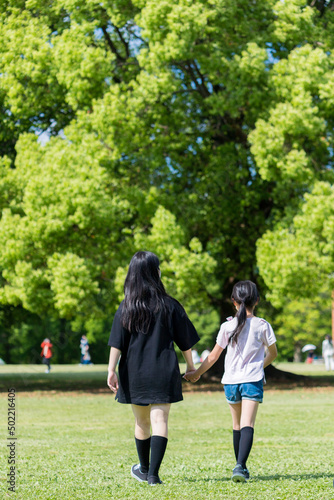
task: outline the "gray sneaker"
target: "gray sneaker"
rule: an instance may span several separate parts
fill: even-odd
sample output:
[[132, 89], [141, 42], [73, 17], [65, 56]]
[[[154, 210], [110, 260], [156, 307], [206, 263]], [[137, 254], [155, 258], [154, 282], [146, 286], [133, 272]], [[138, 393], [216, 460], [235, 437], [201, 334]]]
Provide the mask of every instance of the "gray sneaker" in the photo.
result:
[[[248, 478], [246, 473], [246, 469], [245, 469], [241, 466], [243, 465], [237, 464], [233, 470], [232, 475], [232, 481], [237, 482], [246, 482]], [[249, 472], [248, 475], [249, 477]]]
[[131, 476], [141, 482], [143, 482], [147, 481], [148, 474], [146, 473], [141, 472], [140, 465], [141, 464], [135, 464], [137, 465], [133, 465], [131, 469]]

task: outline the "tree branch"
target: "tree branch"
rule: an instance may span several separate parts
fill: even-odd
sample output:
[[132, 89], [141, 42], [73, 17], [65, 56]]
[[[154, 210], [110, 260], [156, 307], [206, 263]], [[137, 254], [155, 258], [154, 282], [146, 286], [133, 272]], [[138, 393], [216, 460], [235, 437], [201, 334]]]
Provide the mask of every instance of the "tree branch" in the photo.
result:
[[122, 56], [121, 56], [117, 50], [115, 45], [112, 40], [105, 26], [103, 26], [102, 29], [103, 32], [108, 45], [112, 52], [115, 54], [118, 61], [119, 62], [123, 63], [127, 60]]
[[211, 95], [207, 88], [206, 87], [203, 82], [203, 80], [202, 79], [200, 84], [198, 81], [198, 77], [195, 73], [193, 66], [192, 68], [192, 63], [189, 61], [187, 61], [182, 64], [182, 63], [175, 64], [177, 65], [184, 71], [188, 74], [195, 85], [197, 90], [200, 94], [201, 96], [205, 98]]
[[334, 4], [333, 0], [328, 1], [326, 0], [312, 0], [310, 4], [310, 5], [313, 9], [314, 6], [320, 13], [320, 17], [322, 17], [327, 9], [328, 9], [333, 12], [334, 8]]
[[201, 72], [195, 61], [193, 61], [193, 64], [201, 80], [201, 85], [205, 91], [208, 95], [211, 95], [207, 88], [205, 84], [205, 78], [203, 74]]
[[120, 30], [117, 26], [114, 26], [115, 29], [119, 37], [125, 48], [126, 54], [128, 59], [130, 56], [129, 45], [124, 38]]

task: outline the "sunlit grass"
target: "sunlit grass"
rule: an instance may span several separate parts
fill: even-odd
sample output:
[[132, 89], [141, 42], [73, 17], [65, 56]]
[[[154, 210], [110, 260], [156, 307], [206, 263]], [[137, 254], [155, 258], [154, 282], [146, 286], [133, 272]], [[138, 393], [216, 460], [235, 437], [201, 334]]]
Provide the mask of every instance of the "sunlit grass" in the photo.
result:
[[[107, 373], [108, 364], [89, 365], [69, 364], [59, 365], [61, 364], [51, 364], [51, 374], [54, 373], [58, 374], [67, 373], [97, 373]], [[14, 365], [0, 365], [0, 374], [44, 374], [46, 366], [42, 364], [20, 364]]]
[[[39, 391], [17, 394], [18, 473], [16, 498], [24, 500], [37, 499], [46, 500], [99, 499], [234, 499], [277, 499], [296, 500], [333, 498], [334, 455], [333, 407], [334, 399], [334, 388], [296, 389], [291, 391], [269, 390], [265, 392], [264, 404], [260, 406], [255, 432], [255, 443], [248, 463], [252, 478], [246, 485], [232, 483], [230, 479], [234, 462], [230, 414], [222, 392], [185, 394], [183, 402], [172, 406], [168, 449], [160, 472], [165, 484], [154, 488], [136, 482], [130, 475], [130, 467], [137, 461], [133, 436], [133, 416], [129, 406], [116, 403], [112, 395], [107, 393], [99, 394], [71, 392], [67, 393]], [[1, 499], [6, 496], [6, 460], [1, 460]], [[6, 441], [6, 411], [1, 411], [1, 423], [4, 452]], [[6, 394], [0, 394], [2, 409], [6, 408]]]
[[276, 368], [284, 371], [288, 371], [294, 373], [309, 376], [323, 376], [334, 375], [334, 371], [329, 371], [331, 372], [326, 371], [324, 363], [314, 363], [310, 364], [302, 363], [275, 363]]

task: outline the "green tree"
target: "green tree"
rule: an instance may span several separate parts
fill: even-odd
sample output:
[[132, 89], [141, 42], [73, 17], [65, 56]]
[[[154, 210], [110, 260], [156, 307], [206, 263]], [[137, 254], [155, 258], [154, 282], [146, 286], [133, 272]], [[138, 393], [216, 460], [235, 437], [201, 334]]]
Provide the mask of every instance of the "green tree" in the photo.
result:
[[303, 358], [301, 349], [306, 344], [313, 344], [317, 346], [316, 354], [321, 355], [322, 342], [326, 334], [329, 334], [331, 330], [331, 294], [322, 292], [313, 299], [308, 299], [302, 300], [298, 297], [294, 300], [288, 300], [284, 305], [281, 313], [276, 316], [275, 320], [277, 341], [280, 347], [279, 352], [280, 359], [289, 360], [302, 361]]
[[266, 233], [258, 243], [258, 260], [262, 275], [270, 291], [269, 297], [271, 302], [279, 306], [283, 304], [286, 296], [297, 298], [311, 299], [318, 295], [322, 289], [332, 290], [334, 286], [334, 255], [333, 251], [334, 237], [334, 187], [328, 183], [317, 181], [312, 191], [304, 196], [305, 200], [298, 214], [294, 217], [289, 225], [284, 220], [273, 230]]
[[[2, 283], [0, 297], [3, 306], [21, 307], [42, 318], [51, 317], [69, 324], [74, 331], [87, 330], [94, 341], [101, 337], [118, 298], [114, 281], [117, 268], [124, 267], [139, 244], [156, 248], [166, 260], [168, 285], [186, 304], [191, 299], [207, 306], [206, 323], [212, 325], [214, 309], [222, 320], [231, 313], [230, 291], [238, 279], [258, 279], [255, 242], [280, 222], [290, 223], [316, 181], [332, 183], [332, 57], [334, 13], [319, 1], [314, 8], [299, 0], [281, 1], [183, 0], [105, 0], [1, 0], [0, 5], [0, 100], [2, 107], [0, 145], [2, 154], [0, 196], [3, 215], [0, 223]], [[168, 251], [168, 240], [159, 246], [154, 230], [162, 210], [176, 218], [171, 224], [180, 235], [172, 240], [186, 264], [182, 275], [182, 262]], [[209, 256], [215, 264], [205, 278]], [[43, 133], [43, 142], [32, 136]]]
[[[134, 247], [136, 251], [145, 248], [149, 248], [161, 258], [161, 265], [162, 279], [168, 293], [177, 299], [183, 304], [197, 329], [201, 334], [201, 340], [197, 347], [202, 350], [212, 343], [212, 336], [216, 332], [219, 321], [219, 315], [212, 305], [210, 299], [219, 289], [219, 284], [215, 277], [216, 262], [208, 253], [203, 251], [202, 245], [198, 239], [194, 238], [189, 242], [189, 246], [185, 245], [186, 240], [184, 232], [181, 227], [177, 225], [175, 216], [160, 205], [151, 221], [151, 228], [149, 234], [144, 234], [142, 230], [135, 233], [134, 238]], [[116, 289], [119, 295], [119, 302], [123, 297], [123, 286], [127, 270], [127, 268], [119, 267], [116, 273]]]

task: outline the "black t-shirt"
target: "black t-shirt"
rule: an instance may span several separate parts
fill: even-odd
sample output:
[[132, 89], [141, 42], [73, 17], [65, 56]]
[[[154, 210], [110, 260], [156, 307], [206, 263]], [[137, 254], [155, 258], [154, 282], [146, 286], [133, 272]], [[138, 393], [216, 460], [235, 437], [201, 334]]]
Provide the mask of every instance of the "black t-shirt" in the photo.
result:
[[177, 402], [182, 400], [182, 387], [179, 366], [173, 343], [175, 342], [182, 352], [193, 347], [198, 342], [199, 337], [194, 327], [183, 308], [175, 299], [165, 297], [167, 313], [161, 311], [156, 315], [154, 323], [147, 334], [137, 332], [131, 333], [121, 325], [122, 302], [115, 314], [108, 345], [118, 349], [122, 352], [119, 367], [119, 387], [116, 398], [120, 403], [147, 404], [157, 404]]

